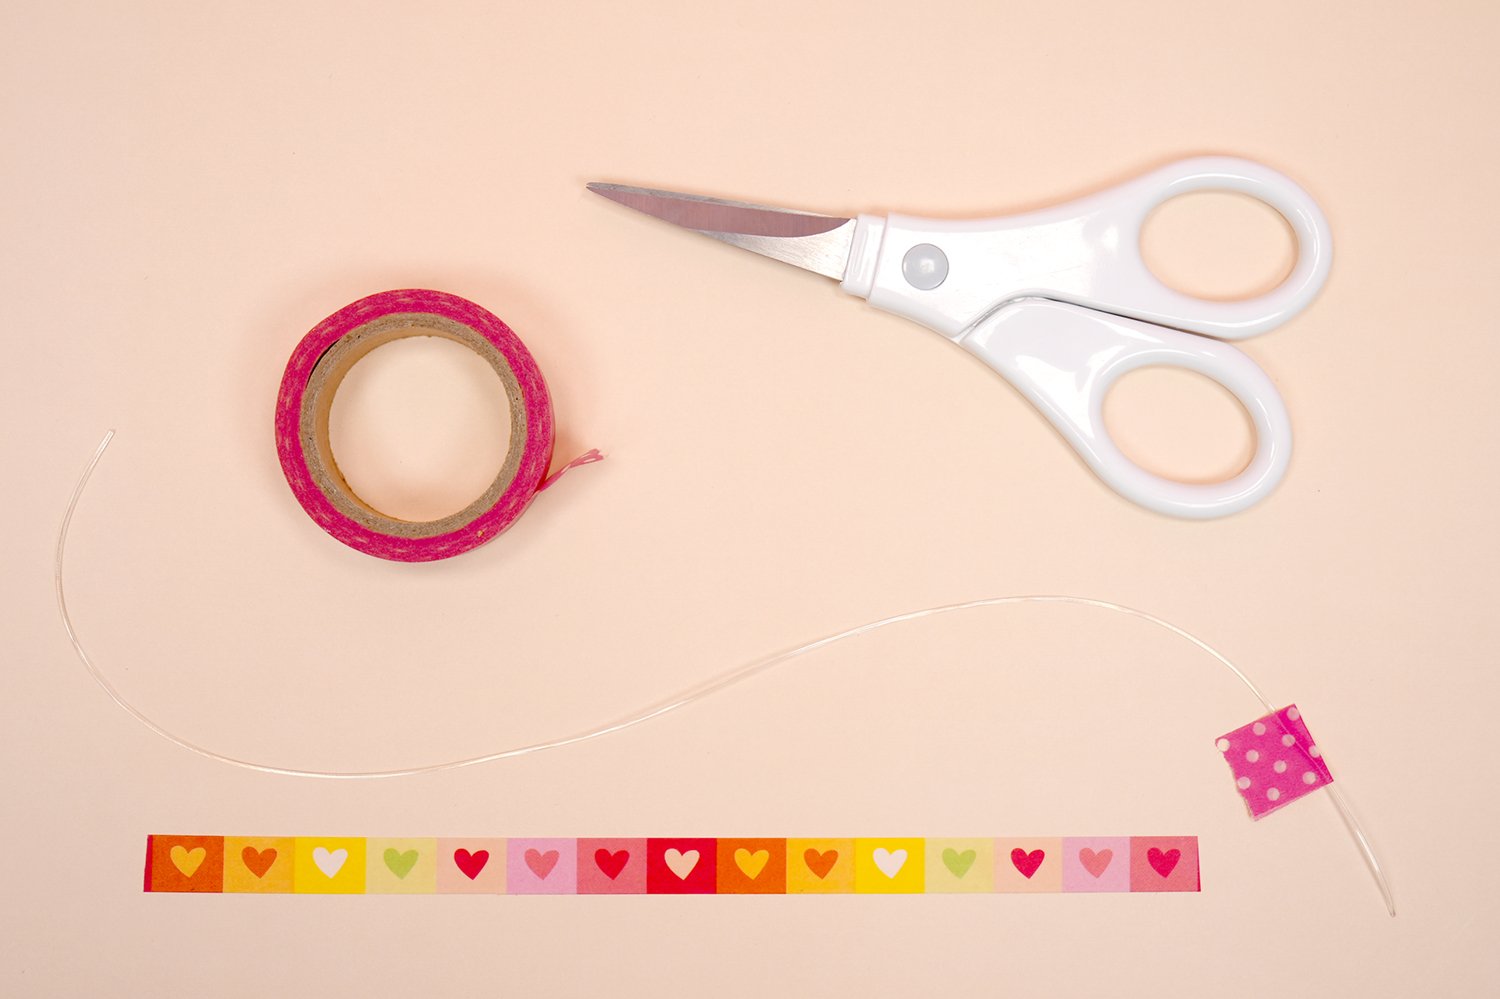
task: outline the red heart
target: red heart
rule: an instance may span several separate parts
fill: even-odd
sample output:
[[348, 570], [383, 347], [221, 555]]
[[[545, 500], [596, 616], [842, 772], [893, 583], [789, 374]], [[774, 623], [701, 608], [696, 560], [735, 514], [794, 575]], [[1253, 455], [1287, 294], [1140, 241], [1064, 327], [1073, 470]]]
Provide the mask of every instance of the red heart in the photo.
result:
[[489, 858], [489, 852], [485, 850], [479, 850], [472, 853], [466, 849], [457, 849], [453, 856], [454, 862], [461, 872], [471, 880], [475, 880], [485, 867]]
[[1181, 850], [1174, 848], [1164, 852], [1157, 848], [1153, 847], [1147, 851], [1147, 859], [1151, 866], [1161, 877], [1165, 878], [1171, 874], [1181, 857]]
[[550, 850], [543, 853], [533, 848], [527, 850], [524, 855], [527, 866], [539, 879], [544, 879], [551, 873], [558, 861], [560, 855], [557, 850]]
[[612, 880], [617, 879], [628, 862], [630, 855], [628, 850], [620, 850], [612, 853], [606, 849], [602, 848], [595, 851], [594, 859], [596, 864], [601, 871]]
[[1085, 870], [1095, 878], [1099, 878], [1109, 866], [1112, 860], [1112, 850], [1108, 848], [1096, 852], [1090, 848], [1082, 848], [1079, 852], [1079, 859]]
[[838, 860], [839, 854], [837, 850], [830, 850], [821, 852], [809, 847], [804, 854], [804, 861], [809, 870], [820, 879], [825, 879]]
[[273, 848], [268, 848], [260, 852], [253, 847], [247, 846], [242, 849], [241, 857], [245, 867], [258, 878], [263, 878], [274, 863], [278, 855], [277, 850]]
[[1032, 850], [1029, 854], [1019, 847], [1012, 850], [1011, 855], [1011, 861], [1014, 867], [1025, 877], [1029, 879], [1034, 875], [1045, 859], [1045, 852], [1041, 849]]

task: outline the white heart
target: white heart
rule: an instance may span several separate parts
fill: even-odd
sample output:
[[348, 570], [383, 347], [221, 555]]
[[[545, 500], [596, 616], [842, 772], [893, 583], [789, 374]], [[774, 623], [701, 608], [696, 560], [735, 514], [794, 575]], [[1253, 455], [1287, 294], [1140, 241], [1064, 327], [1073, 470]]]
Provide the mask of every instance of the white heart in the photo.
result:
[[685, 880], [695, 868], [700, 858], [699, 850], [692, 850], [681, 852], [675, 849], [667, 849], [665, 853], [665, 861], [670, 870], [680, 879]]
[[348, 850], [341, 848], [331, 852], [320, 846], [313, 849], [313, 858], [316, 865], [323, 874], [330, 879], [337, 875], [345, 863], [348, 857]]
[[886, 877], [893, 878], [897, 875], [904, 865], [908, 857], [906, 849], [900, 849], [893, 852], [882, 848], [876, 848], [873, 853], [874, 863]]

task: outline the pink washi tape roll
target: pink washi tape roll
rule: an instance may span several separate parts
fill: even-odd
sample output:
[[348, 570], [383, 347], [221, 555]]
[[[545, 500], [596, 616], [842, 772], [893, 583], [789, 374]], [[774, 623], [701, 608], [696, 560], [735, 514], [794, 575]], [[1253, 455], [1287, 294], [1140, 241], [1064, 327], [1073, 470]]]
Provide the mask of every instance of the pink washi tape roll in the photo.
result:
[[[303, 338], [288, 361], [278, 397], [275, 425], [278, 455], [288, 483], [301, 506], [325, 532], [354, 549], [384, 559], [407, 562], [439, 560], [461, 554], [494, 539], [518, 519], [539, 490], [551, 483], [545, 476], [553, 454], [554, 430], [550, 397], [541, 372], [523, 343], [504, 322], [478, 305], [454, 295], [432, 290], [394, 290], [371, 295], [347, 306], [322, 321]], [[510, 446], [498, 475], [480, 497], [460, 511], [437, 520], [416, 522], [396, 519], [373, 509], [352, 490], [334, 460], [329, 438], [329, 411], [340, 382], [359, 359], [388, 342], [411, 336], [441, 336], [466, 346], [488, 361], [502, 381], [508, 400], [511, 424]], [[596, 451], [572, 463], [598, 459]]]

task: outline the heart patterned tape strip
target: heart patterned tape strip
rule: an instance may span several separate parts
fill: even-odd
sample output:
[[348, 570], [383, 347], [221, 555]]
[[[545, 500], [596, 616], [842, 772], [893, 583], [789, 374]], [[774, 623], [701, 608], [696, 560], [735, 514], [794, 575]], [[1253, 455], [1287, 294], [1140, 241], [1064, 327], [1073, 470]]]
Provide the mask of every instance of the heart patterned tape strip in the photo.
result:
[[1201, 888], [1197, 837], [948, 838], [416, 838], [196, 836], [156, 835], [148, 837], [144, 882], [146, 892], [342, 894], [694, 894], [1199, 892]]

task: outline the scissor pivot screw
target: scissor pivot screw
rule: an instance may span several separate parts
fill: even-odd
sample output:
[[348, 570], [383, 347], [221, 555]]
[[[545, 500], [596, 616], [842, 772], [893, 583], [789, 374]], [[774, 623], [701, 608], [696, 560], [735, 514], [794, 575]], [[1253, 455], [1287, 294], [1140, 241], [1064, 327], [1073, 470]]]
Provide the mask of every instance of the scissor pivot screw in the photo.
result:
[[940, 286], [946, 279], [949, 267], [947, 257], [939, 247], [925, 243], [914, 246], [906, 252], [902, 262], [902, 272], [905, 279], [910, 285], [919, 290], [932, 290]]

